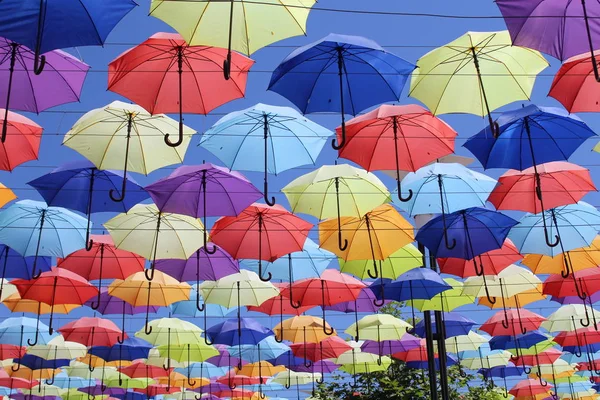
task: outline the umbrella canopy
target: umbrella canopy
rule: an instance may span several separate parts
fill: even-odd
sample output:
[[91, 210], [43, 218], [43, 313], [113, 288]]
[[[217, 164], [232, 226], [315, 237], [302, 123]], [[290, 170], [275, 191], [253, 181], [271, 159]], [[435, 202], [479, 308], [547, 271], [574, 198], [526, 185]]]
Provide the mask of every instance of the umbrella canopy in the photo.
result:
[[528, 331], [533, 331], [539, 329], [542, 324], [546, 321], [546, 318], [540, 315], [525, 309], [517, 309], [515, 310], [506, 310], [506, 312], [499, 312], [490, 318], [481, 325], [480, 330], [481, 330], [493, 336], [515, 336], [518, 334], [523, 334], [523, 330]]
[[593, 89], [597, 82], [594, 67], [590, 61], [592, 57], [598, 62], [600, 58], [597, 54], [592, 55], [588, 52], [582, 54], [576, 55], [566, 60], [560, 67], [553, 80], [548, 96], [553, 97], [563, 105], [565, 109], [572, 113], [585, 112], [597, 112], [599, 108], [598, 105], [598, 95]]
[[[1, 122], [6, 125], [7, 133], [11, 138], [8, 142], [0, 143], [0, 170], [11, 171], [19, 165], [32, 160], [37, 160], [40, 146], [43, 128], [30, 119], [18, 114], [9, 111], [7, 116], [6, 114]], [[0, 114], [5, 113], [5, 110], [0, 109]]]
[[[497, 274], [509, 266], [524, 258], [519, 252], [510, 239], [505, 239], [502, 247], [480, 254], [477, 257], [481, 264], [486, 266], [486, 270], [491, 274]], [[466, 278], [477, 275], [477, 270], [473, 264], [472, 260], [467, 260], [459, 258], [438, 258], [437, 261], [440, 268], [440, 272], [458, 276], [462, 278]]]
[[375, 295], [377, 299], [374, 303], [378, 306], [382, 306], [385, 300], [406, 301], [420, 299], [431, 300], [435, 296], [445, 291], [451, 290], [452, 286], [444, 281], [437, 272], [427, 268], [416, 268], [403, 274], [396, 280], [382, 279], [376, 283], [371, 284], [369, 288]]
[[[395, 252], [379, 263], [380, 270], [382, 278], [395, 279], [404, 273], [415, 268], [421, 267], [423, 263], [423, 255], [411, 242]], [[365, 279], [370, 277], [369, 272], [372, 265], [372, 260], [350, 260], [346, 261], [340, 258], [339, 263], [341, 272], [348, 273], [354, 275], [360, 279]]]
[[550, 392], [552, 385], [548, 384], [543, 386], [538, 380], [531, 379], [527, 379], [519, 382], [509, 390], [509, 394], [513, 395], [516, 398], [538, 398], [534, 396], [543, 395], [542, 398], [550, 396]]
[[93, 317], [84, 317], [80, 319], [64, 325], [57, 330], [63, 335], [64, 340], [80, 343], [88, 347], [95, 346], [112, 346], [116, 344], [118, 339], [121, 335], [121, 331], [111, 320]]
[[279, 340], [287, 340], [293, 343], [297, 343], [301, 342], [305, 343], [309, 342], [313, 343], [317, 343], [325, 339], [331, 335], [326, 335], [324, 331], [331, 331], [331, 326], [321, 318], [304, 315], [299, 315], [283, 321], [275, 326], [273, 331]]
[[[267, 105], [259, 103], [252, 107], [228, 114], [215, 123], [211, 128], [202, 135], [200, 145], [220, 159], [229, 169], [264, 172], [264, 194], [265, 202], [270, 205], [276, 204], [274, 198], [268, 199], [268, 173], [276, 174], [300, 166], [310, 164], [314, 165], [317, 158], [331, 132], [325, 128], [309, 120], [295, 110], [288, 107], [280, 107]], [[264, 163], [258, 156], [263, 153]]]
[[436, 295], [430, 299], [409, 300], [408, 304], [416, 308], [421, 311], [451, 311], [459, 307], [470, 304], [474, 304], [476, 296], [464, 295], [464, 283], [451, 278], [444, 278], [444, 282], [451, 286], [451, 289], [446, 290]]
[[275, 296], [279, 295], [279, 290], [271, 283], [260, 280], [257, 274], [251, 271], [242, 270], [238, 273], [229, 275], [216, 281], [206, 281], [201, 283], [199, 287], [202, 293], [205, 302], [219, 305], [229, 308], [238, 306], [238, 308], [244, 305], [260, 306], [265, 301]]
[[332, 143], [336, 150], [342, 149], [346, 143], [345, 114], [355, 115], [367, 108], [385, 102], [398, 100], [409, 74], [415, 69], [414, 65], [388, 52], [373, 41], [363, 37], [334, 34], [330, 34], [320, 40], [297, 49], [286, 57], [274, 71], [268, 88], [287, 98], [304, 113], [321, 112], [340, 112], [342, 116], [342, 125], [338, 144]]
[[259, 276], [261, 280], [269, 281], [273, 275], [268, 273], [265, 279], [262, 274], [262, 260], [271, 262], [284, 255], [302, 250], [304, 244], [312, 225], [289, 212], [280, 205], [272, 206], [254, 203], [235, 217], [222, 217], [214, 224], [211, 233], [212, 241], [224, 249], [236, 259], [246, 258], [259, 260]]
[[[181, 146], [174, 148], [164, 145], [164, 137], [170, 133], [175, 134], [178, 130], [177, 122], [162, 114], [152, 115], [138, 105], [115, 101], [103, 107], [92, 110], [81, 117], [64, 137], [63, 144], [78, 152], [89, 160], [99, 169], [123, 170], [125, 178], [128, 171], [141, 173], [146, 175], [151, 172], [167, 165], [182, 163], [192, 135], [197, 132], [184, 126], [183, 131], [184, 138]], [[125, 196], [127, 180], [124, 178], [118, 196], [115, 191], [108, 193], [113, 201], [122, 201]]]
[[161, 212], [154, 204], [137, 204], [128, 213], [120, 214], [103, 224], [109, 232], [114, 242], [116, 248], [133, 252], [153, 261], [151, 269], [145, 272], [148, 279], [152, 280], [155, 272], [154, 261], [161, 259], [187, 259], [203, 245], [204, 228], [200, 220], [185, 215]]
[[355, 332], [359, 332], [357, 336], [364, 340], [371, 340], [379, 342], [386, 340], [400, 340], [407, 334], [407, 330], [412, 328], [412, 325], [400, 319], [388, 314], [375, 314], [371, 315], [368, 315], [362, 318], [357, 322], [349, 326], [344, 332], [353, 336]]
[[529, 100], [535, 80], [530, 77], [535, 76], [547, 67], [548, 63], [539, 52], [523, 47], [513, 46], [508, 31], [497, 32], [469, 32], [442, 47], [432, 50], [418, 60], [416, 69], [412, 76], [409, 95], [423, 102], [434, 114], [451, 113], [469, 113], [481, 116], [488, 116], [492, 128], [493, 122], [490, 112], [502, 106], [518, 100]]
[[31, 346], [37, 344], [46, 344], [52, 340], [52, 338], [57, 336], [50, 333], [48, 333], [48, 326], [34, 319], [25, 317], [11, 317], [3, 320], [0, 324], [0, 343], [15, 345], [21, 347], [26, 344]]
[[547, 320], [542, 323], [541, 326], [550, 332], [571, 331], [587, 327], [584, 321], [589, 320], [589, 314], [596, 320], [600, 320], [600, 312], [588, 306], [579, 304], [571, 304], [569, 305], [564, 305], [548, 316]]

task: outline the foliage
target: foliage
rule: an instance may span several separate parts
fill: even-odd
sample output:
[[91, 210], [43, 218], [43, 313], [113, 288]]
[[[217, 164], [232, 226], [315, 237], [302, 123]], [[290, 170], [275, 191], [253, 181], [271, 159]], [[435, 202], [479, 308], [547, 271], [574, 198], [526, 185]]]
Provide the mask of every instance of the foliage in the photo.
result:
[[[394, 359], [387, 371], [358, 375], [354, 378], [344, 374], [335, 375], [316, 388], [313, 398], [323, 400], [350, 400], [354, 399], [383, 400], [429, 400], [429, 383], [426, 371], [408, 368], [404, 362]], [[499, 390], [491, 390], [475, 376], [467, 374], [462, 376], [458, 367], [454, 366], [448, 369], [449, 391], [450, 399], [473, 400], [505, 400]], [[390, 303], [380, 309], [380, 312], [387, 313], [401, 318], [403, 303]], [[474, 386], [472, 382], [478, 382]]]

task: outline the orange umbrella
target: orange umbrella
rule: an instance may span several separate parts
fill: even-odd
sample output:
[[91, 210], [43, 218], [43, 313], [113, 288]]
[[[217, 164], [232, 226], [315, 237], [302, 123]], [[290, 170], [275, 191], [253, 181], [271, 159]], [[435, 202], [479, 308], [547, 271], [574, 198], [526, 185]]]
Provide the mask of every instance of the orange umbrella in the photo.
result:
[[280, 340], [287, 340], [296, 343], [302, 342], [304, 343], [308, 342], [317, 343], [325, 339], [330, 335], [325, 335], [325, 330], [332, 330], [335, 335], [335, 330], [321, 318], [317, 317], [302, 315], [285, 320], [281, 323], [275, 326], [273, 330], [276, 337]]

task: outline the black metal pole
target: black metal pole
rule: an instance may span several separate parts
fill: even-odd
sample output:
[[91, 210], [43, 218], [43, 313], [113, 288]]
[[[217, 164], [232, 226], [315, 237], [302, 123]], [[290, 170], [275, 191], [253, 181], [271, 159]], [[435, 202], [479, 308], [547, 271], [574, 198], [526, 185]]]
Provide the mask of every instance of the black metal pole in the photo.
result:
[[[425, 330], [425, 335], [427, 356], [429, 380], [430, 392], [430, 400], [438, 400], [437, 389], [437, 380], [435, 364], [435, 356], [433, 339], [431, 311], [424, 311], [423, 315]], [[418, 245], [419, 250], [423, 255], [423, 265], [426, 265], [425, 248], [420, 242]]]
[[[447, 366], [447, 357], [445, 340], [446, 336], [444, 317], [442, 311], [435, 311], [436, 331], [435, 338], [437, 339], [438, 349], [438, 357], [440, 378], [441, 394], [442, 400], [450, 400], [449, 393], [448, 375]], [[433, 270], [437, 272], [436, 261], [435, 256], [429, 251], [429, 267]]]

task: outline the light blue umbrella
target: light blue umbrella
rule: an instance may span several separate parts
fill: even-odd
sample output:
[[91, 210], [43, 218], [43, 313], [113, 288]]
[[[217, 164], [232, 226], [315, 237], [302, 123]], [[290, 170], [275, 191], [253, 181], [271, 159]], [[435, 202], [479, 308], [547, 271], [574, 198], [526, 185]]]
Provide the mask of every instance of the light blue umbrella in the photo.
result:
[[549, 235], [560, 239], [559, 246], [552, 247], [547, 245], [545, 240], [542, 214], [526, 214], [510, 232], [509, 237], [522, 254], [540, 254], [553, 257], [570, 250], [589, 246], [598, 233], [600, 222], [600, 212], [596, 208], [585, 202], [580, 202], [549, 210], [545, 215], [547, 220]]
[[274, 336], [269, 336], [254, 345], [243, 345], [236, 347], [232, 347], [228, 350], [233, 357], [240, 358], [249, 362], [253, 363], [264, 360], [271, 360], [276, 358], [290, 350], [290, 347], [285, 344], [277, 342]]
[[210, 378], [214, 378], [223, 376], [231, 369], [228, 366], [222, 367], [217, 366], [213, 364], [206, 362], [198, 362], [192, 363], [189, 367], [181, 368], [176, 368], [175, 371], [186, 375], [189, 373], [191, 377]]
[[406, 202], [397, 201], [397, 196], [393, 197], [395, 204], [410, 215], [450, 213], [472, 207], [484, 207], [489, 195], [496, 185], [497, 181], [483, 174], [473, 171], [458, 163], [434, 163], [406, 175], [402, 182], [402, 187], [408, 191], [410, 189], [415, 194]]
[[[272, 273], [272, 279], [292, 282], [301, 279], [318, 278], [326, 268], [330, 265], [332, 261], [337, 260], [337, 256], [329, 251], [322, 249], [311, 239], [307, 239], [304, 244], [303, 251], [291, 253], [272, 262], [266, 263], [262, 262], [262, 267], [265, 274]], [[258, 260], [242, 260], [241, 267], [258, 273]]]
[[56, 374], [50, 379], [45, 382], [46, 384], [51, 385], [57, 386], [64, 389], [76, 389], [84, 387], [94, 386], [96, 383], [94, 379], [87, 379], [79, 377], [71, 377], [64, 372], [59, 372], [61, 373]]
[[[14, 317], [3, 320], [0, 324], [0, 343], [14, 345], [22, 347], [35, 344], [46, 345], [51, 340], [59, 334], [55, 333], [50, 336], [48, 326], [35, 319], [26, 317]], [[13, 371], [17, 371], [20, 367], [19, 362], [12, 365]]]
[[[588, 355], [586, 352], [582, 352], [579, 354], [575, 354], [566, 352], [560, 357], [568, 363], [571, 364], [588, 363], [590, 359], [593, 360], [600, 360], [600, 352], [590, 353], [588, 359]], [[589, 372], [587, 371], [580, 371], [577, 373], [585, 372]]]
[[555, 389], [554, 392], [559, 395], [562, 394], [580, 394], [583, 396], [577, 396], [574, 398], [583, 397], [590, 394], [595, 394], [595, 390], [592, 387], [592, 383], [585, 381], [575, 381], [577, 382], [562, 383], [558, 384]]
[[24, 200], [15, 203], [0, 213], [0, 242], [7, 245], [22, 255], [35, 257], [32, 268], [32, 276], [35, 280], [41, 272], [36, 273], [37, 256], [51, 256], [63, 258], [72, 253], [86, 247], [87, 219], [64, 208], [48, 206], [43, 202]]
[[264, 172], [264, 198], [266, 203], [272, 206], [275, 202], [275, 198], [268, 199], [268, 173], [276, 174], [300, 166], [310, 164], [314, 165], [318, 156], [332, 132], [308, 119], [292, 108], [271, 106], [259, 103], [247, 109], [231, 113], [223, 117], [202, 136], [200, 145], [216, 156], [228, 167], [233, 170], [255, 171]]
[[190, 291], [190, 300], [186, 300], [173, 303], [169, 307], [172, 313], [172, 314], [196, 318], [205, 317], [218, 317], [220, 318], [225, 317], [236, 309], [235, 307], [227, 308], [217, 304], [205, 303], [201, 294], [198, 301], [200, 304], [204, 304], [204, 311], [199, 311], [197, 307], [197, 295], [198, 293], [196, 285], [193, 285]]

